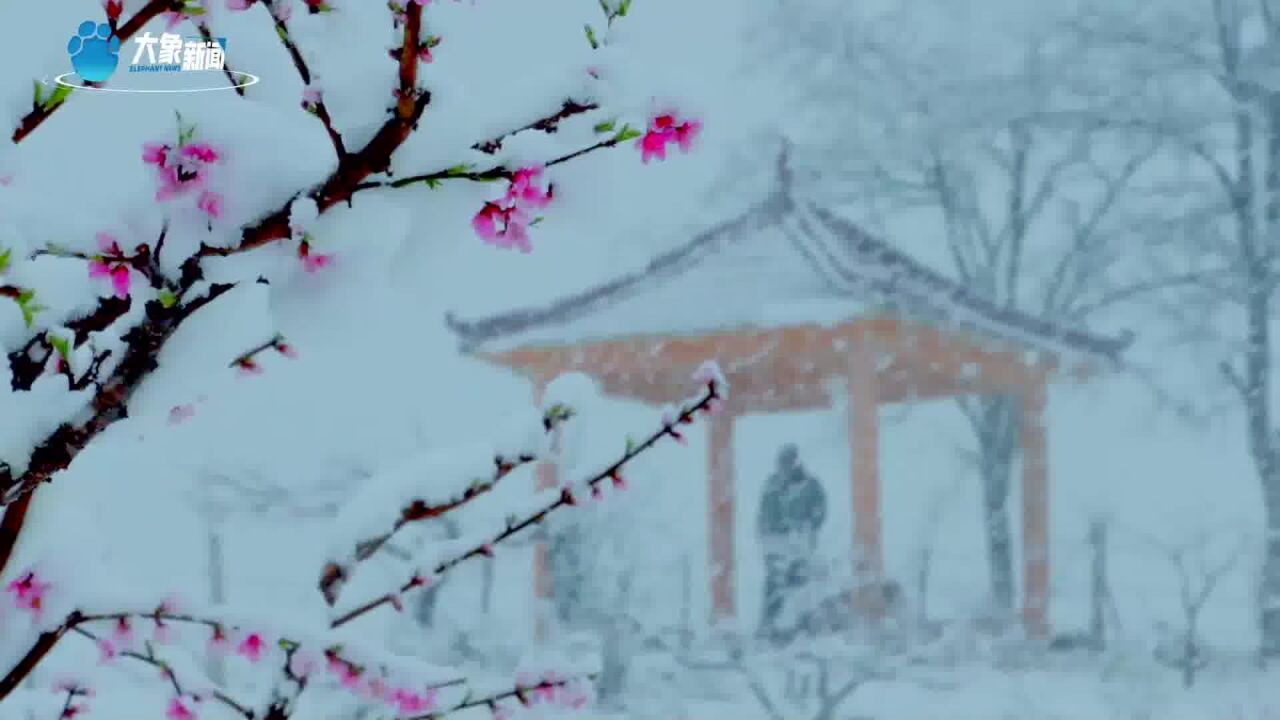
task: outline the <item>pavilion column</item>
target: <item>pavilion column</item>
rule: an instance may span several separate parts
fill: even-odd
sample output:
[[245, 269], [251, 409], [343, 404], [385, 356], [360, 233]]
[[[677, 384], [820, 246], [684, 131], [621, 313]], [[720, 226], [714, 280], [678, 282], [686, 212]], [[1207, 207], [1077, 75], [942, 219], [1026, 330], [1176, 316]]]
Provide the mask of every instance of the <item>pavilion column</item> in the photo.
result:
[[[544, 526], [539, 526], [537, 539], [534, 544], [533, 570], [534, 580], [534, 634], [535, 642], [545, 642], [550, 634], [551, 619], [550, 612], [553, 602], [553, 576], [549, 558], [549, 549]], [[559, 486], [555, 462], [543, 461], [536, 464], [535, 469], [537, 490], [542, 491]], [[534, 396], [535, 407], [542, 407], [547, 384], [547, 380], [539, 379], [535, 381]], [[554, 431], [551, 440], [553, 451], [557, 448], [560, 440], [559, 431]]]
[[734, 619], [736, 613], [735, 550], [735, 480], [733, 434], [735, 416], [727, 409], [709, 417], [708, 448], [708, 558], [710, 573], [711, 622], [714, 627], [718, 621]]
[[863, 342], [854, 342], [847, 369], [849, 445], [851, 449], [855, 610], [875, 616], [881, 610], [878, 591], [883, 572], [878, 451], [879, 447], [878, 407], [879, 397], [875, 352]]
[[1047, 445], [1045, 428], [1046, 390], [1044, 379], [1038, 379], [1025, 389], [1022, 399], [1022, 409], [1020, 420], [1020, 437], [1022, 457], [1023, 581], [1023, 623], [1028, 636], [1035, 638], [1046, 638], [1049, 632], [1048, 616], [1050, 581], [1049, 540], [1049, 498]]

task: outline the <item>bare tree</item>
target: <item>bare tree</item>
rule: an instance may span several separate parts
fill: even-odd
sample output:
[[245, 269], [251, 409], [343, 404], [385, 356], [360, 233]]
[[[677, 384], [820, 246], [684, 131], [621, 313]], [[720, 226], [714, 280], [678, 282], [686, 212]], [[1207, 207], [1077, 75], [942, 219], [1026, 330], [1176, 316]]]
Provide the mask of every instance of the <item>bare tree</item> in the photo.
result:
[[1162, 141], [1174, 165], [1192, 169], [1169, 179], [1151, 210], [1159, 261], [1178, 265], [1199, 277], [1191, 295], [1181, 297], [1176, 318], [1188, 329], [1188, 337], [1216, 355], [1218, 369], [1235, 396], [1246, 420], [1245, 444], [1261, 487], [1266, 526], [1259, 618], [1262, 658], [1280, 658], [1280, 431], [1276, 419], [1276, 351], [1273, 336], [1280, 272], [1280, 88], [1274, 81], [1280, 41], [1280, 5], [1273, 0], [1179, 0], [1125, 15], [1101, 4], [1076, 28], [1113, 69], [1115, 122], [1143, 129]]
[[1180, 626], [1175, 629], [1165, 626], [1161, 628], [1165, 635], [1156, 649], [1155, 656], [1158, 661], [1180, 671], [1184, 687], [1190, 687], [1194, 684], [1197, 673], [1207, 667], [1209, 663], [1206, 647], [1200, 632], [1200, 620], [1203, 611], [1223, 579], [1237, 566], [1241, 548], [1234, 546], [1215, 560], [1211, 555], [1212, 536], [1202, 533], [1185, 543], [1177, 544], [1155, 543], [1157, 547], [1171, 566], [1176, 576], [1179, 590]]

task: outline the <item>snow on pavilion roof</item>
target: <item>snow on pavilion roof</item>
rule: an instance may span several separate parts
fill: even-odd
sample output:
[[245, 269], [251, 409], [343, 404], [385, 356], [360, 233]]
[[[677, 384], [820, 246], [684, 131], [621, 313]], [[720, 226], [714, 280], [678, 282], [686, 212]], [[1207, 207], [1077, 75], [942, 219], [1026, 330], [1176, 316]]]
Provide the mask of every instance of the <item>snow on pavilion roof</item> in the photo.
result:
[[690, 241], [651, 260], [646, 267], [541, 306], [519, 309], [483, 318], [463, 321], [450, 312], [445, 319], [467, 353], [491, 353], [519, 348], [560, 347], [626, 338], [691, 336], [805, 325], [831, 325], [869, 315], [892, 313], [1068, 359], [1116, 363], [1133, 336], [1105, 337], [1066, 327], [992, 303], [863, 230], [859, 226], [811, 203], [798, 202], [781, 190], [738, 217], [701, 232]]

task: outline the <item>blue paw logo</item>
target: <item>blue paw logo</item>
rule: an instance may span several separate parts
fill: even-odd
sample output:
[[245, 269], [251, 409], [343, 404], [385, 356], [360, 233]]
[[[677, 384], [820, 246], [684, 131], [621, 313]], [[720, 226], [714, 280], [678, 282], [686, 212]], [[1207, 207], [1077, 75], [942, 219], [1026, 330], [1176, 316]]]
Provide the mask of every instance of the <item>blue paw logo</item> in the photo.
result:
[[92, 21], [85, 21], [79, 25], [76, 35], [70, 38], [67, 48], [74, 70], [84, 81], [97, 82], [107, 81], [117, 67], [121, 40], [113, 34], [110, 26], [104, 23], [98, 24]]

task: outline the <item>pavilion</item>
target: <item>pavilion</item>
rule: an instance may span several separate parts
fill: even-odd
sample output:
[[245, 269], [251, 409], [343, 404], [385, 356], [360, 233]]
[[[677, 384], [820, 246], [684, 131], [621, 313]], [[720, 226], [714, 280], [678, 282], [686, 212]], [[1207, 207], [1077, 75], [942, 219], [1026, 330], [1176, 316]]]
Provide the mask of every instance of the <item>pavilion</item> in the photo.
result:
[[[1045, 420], [1047, 383], [1056, 375], [1084, 376], [1116, 364], [1133, 336], [1104, 337], [1064, 326], [990, 302], [832, 212], [794, 196], [784, 154], [775, 192], [746, 212], [701, 233], [640, 269], [544, 305], [464, 322], [451, 313], [446, 319], [466, 352], [529, 378], [537, 393], [562, 372], [583, 372], [593, 377], [608, 396], [656, 405], [674, 402], [690, 392], [690, 374], [704, 359], [718, 359], [733, 390], [727, 408], [709, 420], [708, 532], [712, 621], [735, 616], [734, 483], [734, 419], [750, 414], [831, 408], [833, 386], [846, 393], [852, 464], [853, 555], [857, 582], [873, 585], [882, 579], [878, 407], [888, 404], [970, 395], [1006, 395], [1021, 398], [1022, 620], [1030, 637], [1047, 636], [1050, 580], [1048, 474]], [[551, 596], [544, 551], [538, 555], [537, 596]], [[555, 486], [554, 467], [539, 467], [539, 486]]]

